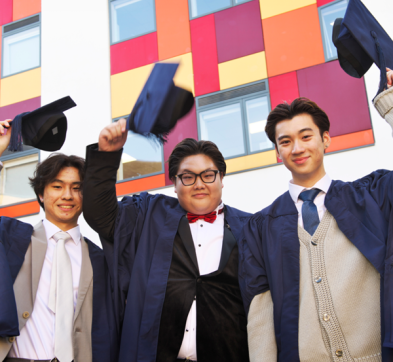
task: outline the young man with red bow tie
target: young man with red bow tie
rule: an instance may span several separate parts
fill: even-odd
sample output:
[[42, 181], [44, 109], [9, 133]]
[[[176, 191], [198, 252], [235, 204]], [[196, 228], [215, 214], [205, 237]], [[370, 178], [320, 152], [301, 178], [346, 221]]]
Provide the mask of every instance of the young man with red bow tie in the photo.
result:
[[223, 156], [214, 143], [207, 141], [198, 141], [188, 138], [178, 144], [169, 158], [169, 175], [174, 184], [178, 198], [143, 193], [117, 201], [115, 185], [117, 170], [121, 160], [122, 148], [127, 138], [126, 121], [123, 119], [104, 128], [101, 132], [98, 145], [87, 146], [86, 163], [87, 167], [84, 188], [84, 215], [90, 226], [100, 234], [107, 260], [112, 266], [113, 294], [116, 308], [118, 328], [123, 330], [119, 360], [173, 362], [177, 360], [198, 361], [248, 361], [246, 319], [238, 282], [238, 241], [243, 225], [250, 218], [248, 214], [223, 204], [221, 198], [226, 165]]

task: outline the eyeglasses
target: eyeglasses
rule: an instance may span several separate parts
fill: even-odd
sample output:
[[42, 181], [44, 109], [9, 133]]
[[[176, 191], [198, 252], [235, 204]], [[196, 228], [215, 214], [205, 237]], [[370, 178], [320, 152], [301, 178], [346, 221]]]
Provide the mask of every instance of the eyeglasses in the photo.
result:
[[174, 176], [178, 178], [179, 178], [184, 186], [192, 186], [196, 182], [198, 175], [204, 183], [211, 183], [215, 182], [217, 173], [221, 172], [217, 170], [207, 170], [205, 171], [204, 171], [199, 174], [197, 174], [189, 172], [177, 175]]

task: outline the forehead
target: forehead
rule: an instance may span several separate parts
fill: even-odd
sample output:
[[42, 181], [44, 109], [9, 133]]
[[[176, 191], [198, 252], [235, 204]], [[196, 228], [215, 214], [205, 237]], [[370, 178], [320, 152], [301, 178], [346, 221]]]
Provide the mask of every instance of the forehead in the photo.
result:
[[276, 133], [276, 139], [280, 137], [285, 135], [290, 136], [298, 134], [301, 130], [306, 129], [311, 129], [318, 132], [319, 130], [317, 126], [314, 122], [312, 118], [309, 114], [302, 114], [296, 116], [290, 120], [284, 120], [278, 123], [277, 124], [275, 129]]
[[80, 182], [80, 177], [78, 169], [74, 167], [63, 167], [56, 176], [55, 178], [56, 180], [60, 180], [64, 182], [68, 182], [72, 183], [76, 182]]
[[178, 173], [181, 173], [185, 171], [185, 170], [195, 172], [193, 173], [198, 173], [203, 171], [207, 169], [215, 169], [216, 167], [213, 161], [209, 156], [202, 154], [197, 154], [199, 155], [194, 155], [186, 157], [182, 160], [179, 166]]

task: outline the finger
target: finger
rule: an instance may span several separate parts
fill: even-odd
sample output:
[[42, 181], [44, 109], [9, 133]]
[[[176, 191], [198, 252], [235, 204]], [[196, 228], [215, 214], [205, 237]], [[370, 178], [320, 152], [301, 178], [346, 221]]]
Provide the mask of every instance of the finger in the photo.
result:
[[126, 132], [126, 126], [127, 122], [125, 118], [121, 118], [118, 122], [121, 126], [121, 132], [124, 133]]
[[391, 71], [391, 69], [387, 67], [386, 66], [386, 71]]

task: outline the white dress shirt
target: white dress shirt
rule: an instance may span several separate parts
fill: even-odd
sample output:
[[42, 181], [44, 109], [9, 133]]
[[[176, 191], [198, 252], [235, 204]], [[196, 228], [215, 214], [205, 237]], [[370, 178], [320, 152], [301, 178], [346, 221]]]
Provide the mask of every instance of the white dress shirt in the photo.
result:
[[300, 193], [305, 190], [316, 189], [316, 188], [321, 190], [314, 200], [314, 204], [316, 205], [318, 213], [319, 219], [320, 221], [324, 215], [326, 208], [324, 203], [326, 194], [330, 186], [332, 181], [330, 177], [326, 173], [325, 176], [320, 179], [315, 185], [309, 188], [305, 188], [305, 187], [294, 184], [292, 180], [289, 183], [289, 192], [292, 199], [293, 200], [298, 211], [298, 222], [299, 226], [304, 227], [302, 216], [302, 207], [303, 201], [299, 197]]
[[[53, 224], [45, 219], [43, 223], [46, 233], [48, 244], [36, 295], [33, 311], [30, 317], [20, 332], [20, 336], [17, 337], [7, 357], [16, 357], [30, 359], [50, 359], [54, 358], [55, 324], [55, 315], [48, 307], [52, 262], [56, 245], [53, 235], [62, 230]], [[70, 257], [72, 270], [73, 282], [74, 311], [76, 306], [81, 268], [82, 259], [81, 238], [79, 226], [67, 231], [73, 240], [68, 242], [64, 245]]]
[[[215, 210], [217, 213], [217, 219], [212, 223], [205, 222], [204, 220], [199, 219], [194, 223], [189, 223], [194, 244], [200, 273], [200, 275], [210, 274], [218, 269], [221, 257], [224, 231], [224, 213], [218, 214], [218, 210], [222, 209], [224, 205], [221, 203]], [[196, 343], [196, 330], [197, 326], [196, 319], [196, 299], [193, 302], [187, 318], [183, 340], [178, 356], [178, 358], [183, 359], [187, 358], [195, 361], [197, 360]]]

